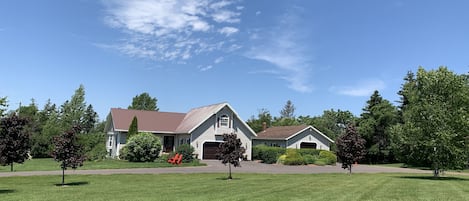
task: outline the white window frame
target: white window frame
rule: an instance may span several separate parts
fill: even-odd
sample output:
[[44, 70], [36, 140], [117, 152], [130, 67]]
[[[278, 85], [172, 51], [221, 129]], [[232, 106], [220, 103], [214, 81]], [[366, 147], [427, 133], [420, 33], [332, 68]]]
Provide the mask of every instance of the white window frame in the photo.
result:
[[222, 116], [221, 114], [220, 121], [220, 127], [223, 127], [228, 128], [230, 124], [230, 117], [228, 115], [224, 114]]

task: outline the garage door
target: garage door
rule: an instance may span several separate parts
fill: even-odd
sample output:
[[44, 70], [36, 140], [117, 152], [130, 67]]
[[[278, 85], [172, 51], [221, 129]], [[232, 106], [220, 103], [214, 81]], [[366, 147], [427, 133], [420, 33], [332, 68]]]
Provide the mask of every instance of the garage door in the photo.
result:
[[317, 144], [315, 143], [302, 142], [300, 145], [301, 150], [302, 149], [304, 148], [315, 149], [317, 148]]
[[221, 142], [205, 142], [203, 146], [203, 159], [217, 159], [216, 155], [218, 147], [220, 143]]

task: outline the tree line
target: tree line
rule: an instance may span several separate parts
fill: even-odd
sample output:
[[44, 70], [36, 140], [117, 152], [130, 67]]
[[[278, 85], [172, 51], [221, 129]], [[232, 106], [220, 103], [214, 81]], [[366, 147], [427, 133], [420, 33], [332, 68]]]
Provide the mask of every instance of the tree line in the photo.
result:
[[[279, 126], [304, 124], [314, 126], [335, 141], [341, 136], [355, 132], [363, 141], [357, 140], [364, 143], [363, 152], [359, 151], [356, 159], [363, 163], [376, 163], [403, 162], [409, 165], [432, 167], [437, 176], [440, 170], [451, 169], [459, 169], [467, 167], [469, 158], [469, 74], [457, 74], [442, 66], [435, 70], [426, 70], [420, 66], [415, 74], [410, 71], [405, 75], [403, 84], [397, 93], [401, 99], [397, 101], [397, 107], [382, 97], [378, 91], [374, 91], [365, 105], [360, 115], [356, 117], [349, 111], [336, 110], [332, 109], [324, 111], [321, 116], [303, 116], [295, 117], [294, 112], [295, 108], [292, 102], [288, 101], [280, 112], [280, 116], [274, 118], [267, 109], [259, 109], [257, 116], [252, 116], [247, 122], [255, 132], [260, 132], [263, 128], [263, 121], [269, 126]], [[337, 142], [350, 142], [352, 138], [341, 139]], [[331, 149], [338, 151], [335, 146]]]

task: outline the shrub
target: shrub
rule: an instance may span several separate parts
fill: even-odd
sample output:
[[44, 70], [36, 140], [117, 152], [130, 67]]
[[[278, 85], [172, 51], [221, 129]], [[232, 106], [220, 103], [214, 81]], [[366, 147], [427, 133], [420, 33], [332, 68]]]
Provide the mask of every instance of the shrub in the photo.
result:
[[316, 160], [317, 161], [318, 160], [318, 156], [316, 155], [303, 155], [304, 161], [306, 164], [314, 164]]
[[191, 145], [187, 144], [185, 144], [178, 146], [176, 149], [176, 153], [182, 154], [183, 155], [182, 160], [183, 161], [181, 162], [188, 163], [192, 162], [194, 158], [193, 155], [194, 149]]
[[279, 155], [277, 162], [277, 164], [284, 164], [285, 162], [286, 155], [284, 154], [280, 156]]
[[170, 157], [171, 159], [170, 154], [166, 153], [165, 153], [160, 156], [159, 157], [157, 160], [159, 162], [164, 163], [162, 162], [166, 163], [167, 162]]
[[122, 150], [121, 158], [125, 159], [131, 162], [153, 162], [159, 155], [161, 148], [161, 139], [150, 133], [139, 133], [131, 137], [128, 141], [126, 145]]
[[303, 156], [307, 155], [318, 156], [321, 150], [315, 149], [300, 149], [298, 150], [301, 155]]
[[252, 152], [252, 159], [255, 160], [261, 160], [261, 158], [260, 153], [263, 147], [266, 147], [266, 145], [262, 144], [254, 146], [253, 145]]
[[324, 159], [319, 159], [315, 161], [314, 164], [319, 166], [323, 166], [327, 164], [327, 161]]
[[336, 164], [337, 160], [337, 156], [332, 152], [324, 150], [321, 150], [319, 154], [319, 158], [321, 161], [321, 159], [325, 161], [327, 165], [331, 165]]
[[284, 163], [286, 165], [301, 165], [305, 164], [303, 157], [301, 156], [297, 150], [298, 149], [287, 149], [286, 151], [286, 155]]
[[255, 151], [258, 156], [258, 159], [262, 160], [263, 163], [271, 164], [276, 163], [279, 156], [283, 154], [285, 154], [285, 148], [277, 147], [271, 147], [263, 145], [258, 145], [253, 148], [257, 150]]
[[99, 161], [105, 159], [107, 155], [108, 154], [106, 149], [103, 143], [101, 146], [98, 145], [94, 147], [94, 148], [89, 151], [85, 153], [86, 159], [89, 161]]
[[79, 135], [79, 142], [83, 145], [86, 158], [90, 161], [100, 160], [104, 159], [107, 155], [107, 151], [105, 145], [105, 141], [106, 141], [104, 133], [91, 133], [87, 134]]

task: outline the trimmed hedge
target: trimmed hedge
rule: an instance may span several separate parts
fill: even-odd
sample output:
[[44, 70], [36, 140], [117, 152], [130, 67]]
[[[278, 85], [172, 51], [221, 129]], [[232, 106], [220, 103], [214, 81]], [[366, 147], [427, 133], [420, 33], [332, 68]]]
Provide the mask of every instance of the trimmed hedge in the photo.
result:
[[328, 165], [332, 165], [336, 164], [337, 160], [337, 156], [332, 152], [331, 151], [321, 150], [319, 154], [319, 158], [320, 160], [323, 159], [326, 163]]
[[261, 160], [262, 163], [272, 164], [275, 163], [289, 165], [301, 165], [305, 164], [328, 165], [334, 165], [337, 161], [337, 157], [333, 152], [325, 150], [309, 149], [289, 149], [278, 147], [271, 147], [264, 145], [255, 145], [252, 150], [252, 156], [253, 160]]
[[308, 155], [303, 155], [304, 160], [305, 164], [314, 164], [318, 159], [318, 155], [312, 155], [306, 154]]
[[279, 156], [285, 154], [286, 150], [285, 148], [277, 147], [271, 147], [264, 145], [257, 145], [253, 147], [253, 159], [256, 160], [261, 160], [263, 164], [264, 163], [271, 164], [276, 163]]
[[304, 158], [301, 155], [298, 151], [297, 149], [287, 149], [286, 154], [286, 156], [284, 162], [285, 165], [301, 165], [305, 164]]

